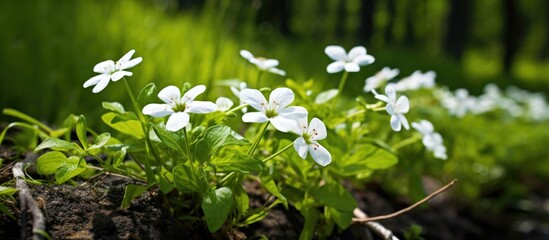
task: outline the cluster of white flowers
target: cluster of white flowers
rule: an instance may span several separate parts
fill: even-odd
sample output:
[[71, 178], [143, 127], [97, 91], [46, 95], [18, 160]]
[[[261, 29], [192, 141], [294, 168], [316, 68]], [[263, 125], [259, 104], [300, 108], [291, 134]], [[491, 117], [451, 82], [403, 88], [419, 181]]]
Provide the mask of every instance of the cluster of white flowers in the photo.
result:
[[495, 84], [492, 83], [485, 86], [483, 94], [479, 96], [473, 96], [465, 89], [457, 89], [453, 93], [444, 88], [435, 91], [435, 95], [439, 100], [444, 108], [446, 108], [451, 115], [459, 117], [463, 117], [467, 114], [471, 114], [476, 115], [499, 110], [506, 112], [512, 117], [523, 117], [535, 121], [549, 120], [549, 105], [545, 99], [545, 95], [538, 93], [531, 93], [513, 86], [508, 88], [504, 94]]
[[418, 131], [423, 136], [422, 141], [425, 147], [429, 150], [433, 152], [436, 158], [447, 160], [446, 148], [443, 144], [443, 140], [441, 135], [437, 132], [434, 131], [434, 126], [430, 121], [426, 120], [421, 120], [418, 122], [413, 122], [412, 127]]

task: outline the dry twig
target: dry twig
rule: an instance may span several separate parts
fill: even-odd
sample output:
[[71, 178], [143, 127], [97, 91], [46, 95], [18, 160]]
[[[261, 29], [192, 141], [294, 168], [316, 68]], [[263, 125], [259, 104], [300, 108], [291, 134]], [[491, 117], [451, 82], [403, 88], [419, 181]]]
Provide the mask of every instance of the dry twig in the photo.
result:
[[22, 216], [21, 239], [27, 239], [26, 235], [27, 215], [27, 210], [30, 211], [32, 218], [32, 224], [33, 240], [39, 240], [44, 239], [42, 233], [45, 233], [45, 220], [44, 216], [37, 203], [33, 198], [29, 188], [25, 180], [25, 176], [23, 170], [24, 162], [18, 162], [13, 166], [12, 170], [16, 183], [16, 187], [18, 191], [18, 195], [19, 199], [21, 212]]
[[439, 194], [443, 192], [453, 185], [457, 180], [458, 179], [455, 179], [450, 182], [441, 188], [424, 198], [410, 206], [393, 213], [385, 215], [378, 216], [372, 217], [356, 217], [352, 219], [353, 223], [364, 223], [366, 222], [382, 220], [392, 218], [407, 212], [428, 201]]

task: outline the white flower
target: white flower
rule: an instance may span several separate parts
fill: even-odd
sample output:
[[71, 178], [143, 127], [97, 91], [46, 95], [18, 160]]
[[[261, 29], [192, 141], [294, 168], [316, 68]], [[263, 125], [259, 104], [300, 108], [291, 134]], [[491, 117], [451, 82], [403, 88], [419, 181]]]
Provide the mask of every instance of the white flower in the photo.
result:
[[114, 83], [119, 80], [125, 76], [132, 76], [134, 73], [124, 70], [135, 66], [141, 62], [143, 58], [139, 57], [131, 60], [131, 58], [135, 51], [132, 49], [127, 53], [119, 60], [116, 63], [112, 60], [107, 60], [99, 63], [95, 65], [93, 71], [101, 74], [88, 79], [83, 85], [84, 88], [87, 88], [91, 86], [95, 86], [92, 91], [93, 93], [97, 93], [103, 90], [108, 84], [111, 79]]
[[276, 68], [277, 65], [278, 67], [279, 61], [275, 59], [268, 59], [261, 57], [255, 57], [252, 53], [247, 50], [240, 50], [240, 55], [251, 63], [257, 66], [260, 70], [265, 71], [266, 71], [277, 74], [283, 76], [286, 74], [283, 70]]
[[297, 106], [287, 107], [294, 99], [294, 93], [288, 88], [277, 88], [271, 92], [268, 102], [261, 92], [255, 89], [245, 89], [240, 92], [240, 97], [241, 101], [249, 105], [260, 112], [250, 112], [243, 115], [241, 119], [245, 122], [256, 122], [258, 123], [270, 121], [273, 126], [280, 131], [284, 132], [288, 132], [294, 123], [296, 119], [303, 117], [307, 115], [307, 111], [305, 108]]
[[412, 123], [412, 127], [416, 129], [420, 133], [422, 134], [422, 141], [424, 145], [428, 150], [433, 151], [435, 157], [441, 159], [447, 159], [446, 150], [445, 146], [443, 145], [443, 141], [442, 137], [438, 132], [434, 132], [434, 128], [431, 122], [427, 120], [421, 120], [421, 121]]
[[294, 141], [294, 148], [298, 154], [302, 159], [306, 159], [307, 153], [310, 153], [315, 162], [322, 166], [325, 166], [331, 163], [331, 155], [328, 150], [321, 145], [316, 141], [324, 139], [327, 137], [327, 131], [325, 126], [323, 122], [317, 118], [314, 118], [311, 120], [309, 125], [307, 125], [307, 116], [297, 119], [296, 123], [291, 130], [293, 132], [301, 136]]
[[335, 61], [327, 66], [327, 73], [336, 73], [344, 70], [347, 72], [358, 72], [361, 66], [367, 65], [373, 63], [375, 60], [373, 56], [367, 54], [365, 47], [359, 46], [352, 48], [348, 54], [342, 46], [336, 46], [332, 45], [325, 48], [325, 52], [331, 59]]
[[399, 73], [399, 69], [391, 69], [388, 67], [384, 67], [384, 68], [373, 76], [370, 77], [365, 80], [365, 84], [364, 89], [365, 92], [369, 92], [373, 89], [375, 89], [382, 85], [384, 83], [392, 79], [398, 75]]
[[422, 88], [432, 88], [435, 86], [435, 82], [436, 74], [434, 71], [428, 71], [424, 73], [420, 72], [422, 71], [417, 70], [411, 75], [401, 80], [395, 84], [395, 89], [398, 91], [416, 90]]
[[[234, 95], [240, 99], [240, 92], [245, 89], [247, 89], [247, 83], [245, 82], [240, 82], [239, 84], [239, 88], [232, 86], [230, 88]], [[247, 112], [247, 107], [243, 107], [245, 108], [242, 108], [242, 112], [245, 113]], [[241, 99], [240, 101], [240, 105], [244, 104]]]
[[388, 84], [385, 89], [385, 95], [378, 94], [375, 90], [372, 90], [376, 98], [382, 101], [387, 103], [386, 108], [387, 113], [391, 116], [390, 124], [392, 129], [395, 131], [401, 131], [401, 125], [408, 130], [409, 128], [409, 124], [404, 114], [408, 112], [410, 106], [409, 99], [405, 96], [400, 96], [397, 100], [396, 96], [396, 92], [393, 84]]
[[468, 112], [472, 111], [476, 104], [476, 100], [473, 96], [469, 96], [469, 92], [465, 89], [457, 89], [453, 95], [444, 99], [442, 99], [442, 103], [445, 108], [447, 108], [450, 114], [458, 117], [462, 117]]
[[216, 101], [217, 110], [220, 111], [224, 112], [228, 110], [232, 107], [234, 103], [228, 98], [224, 97], [218, 97]]
[[146, 105], [142, 110], [143, 114], [149, 115], [155, 117], [162, 117], [170, 115], [166, 124], [166, 129], [170, 131], [177, 131], [185, 127], [189, 122], [189, 113], [209, 113], [215, 111], [217, 108], [216, 104], [208, 101], [193, 101], [197, 96], [205, 91], [206, 87], [203, 85], [198, 85], [188, 90], [181, 98], [181, 91], [175, 86], [170, 86], [166, 87], [159, 92], [158, 97], [166, 104], [156, 104], [154, 103]]

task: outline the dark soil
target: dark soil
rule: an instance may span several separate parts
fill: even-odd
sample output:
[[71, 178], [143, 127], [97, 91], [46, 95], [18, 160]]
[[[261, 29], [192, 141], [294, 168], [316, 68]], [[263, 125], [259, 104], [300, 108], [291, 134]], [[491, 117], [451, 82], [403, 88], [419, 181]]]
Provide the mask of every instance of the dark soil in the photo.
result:
[[[42, 207], [47, 219], [47, 231], [53, 239], [236, 239], [266, 237], [270, 239], [297, 239], [303, 225], [303, 219], [296, 209], [291, 206], [288, 211], [280, 205], [271, 210], [265, 219], [246, 227], [231, 232], [221, 231], [211, 235], [203, 221], [180, 221], [168, 210], [165, 198], [157, 189], [151, 189], [133, 201], [128, 209], [119, 209], [124, 193], [124, 187], [128, 184], [138, 184], [125, 179], [110, 176], [96, 178], [87, 182], [80, 182], [75, 185], [59, 185], [51, 184], [35, 185], [29, 184], [35, 198]], [[549, 239], [549, 233], [542, 223], [547, 223], [547, 212], [543, 210], [534, 218], [512, 212], [497, 213], [477, 212], [473, 206], [463, 206], [444, 195], [431, 200], [427, 205], [400, 216], [380, 222], [402, 240], [409, 227], [415, 224], [423, 227], [422, 237], [426, 239]], [[404, 200], [396, 200], [375, 183], [371, 183], [365, 186], [348, 186], [359, 203], [360, 208], [371, 216], [387, 214], [408, 206], [411, 202]], [[330, 239], [381, 239], [361, 225], [354, 225], [343, 232], [335, 230]], [[21, 223], [0, 214], [0, 239], [20, 239]], [[251, 209], [264, 205], [268, 195], [256, 182], [247, 181], [243, 184], [250, 197]], [[0, 146], [0, 155], [7, 159], [0, 170], [0, 182], [12, 181], [10, 159], [15, 155], [5, 148]], [[17, 201], [8, 200], [3, 203], [11, 208], [16, 218], [20, 218]], [[529, 218], [536, 226], [526, 231], [519, 225]]]

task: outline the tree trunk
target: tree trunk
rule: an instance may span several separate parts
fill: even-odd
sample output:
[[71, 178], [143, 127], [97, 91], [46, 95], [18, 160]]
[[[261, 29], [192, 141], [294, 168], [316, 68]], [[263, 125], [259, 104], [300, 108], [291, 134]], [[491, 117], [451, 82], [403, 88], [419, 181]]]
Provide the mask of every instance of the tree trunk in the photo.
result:
[[374, 0], [363, 0], [361, 1], [360, 12], [360, 19], [359, 36], [360, 40], [366, 41], [364, 42], [369, 45], [373, 32], [373, 26], [374, 4]]
[[450, 12], [447, 19], [447, 29], [444, 40], [444, 50], [448, 55], [457, 60], [461, 59], [469, 36], [470, 23], [471, 19], [472, 5], [472, 0], [450, 0]]
[[524, 22], [519, 12], [516, 0], [505, 0], [503, 4], [503, 65], [503, 69], [505, 73], [509, 73], [512, 67], [513, 62], [521, 43], [524, 31]]

